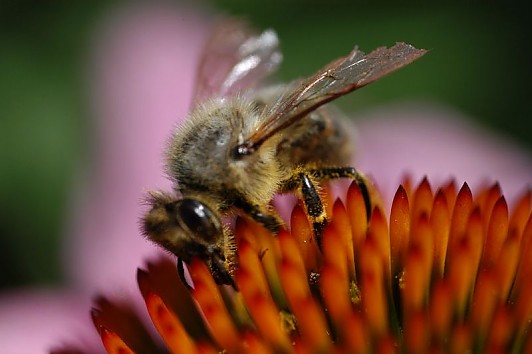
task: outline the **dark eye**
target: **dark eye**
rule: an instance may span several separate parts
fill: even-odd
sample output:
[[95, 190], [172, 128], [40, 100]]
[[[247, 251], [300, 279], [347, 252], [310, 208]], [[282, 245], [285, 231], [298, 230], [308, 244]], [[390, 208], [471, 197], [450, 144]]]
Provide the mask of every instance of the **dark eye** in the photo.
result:
[[222, 228], [218, 218], [205, 204], [193, 199], [182, 199], [176, 203], [176, 213], [179, 221], [182, 226], [190, 231], [190, 233], [209, 243], [216, 242], [222, 235]]

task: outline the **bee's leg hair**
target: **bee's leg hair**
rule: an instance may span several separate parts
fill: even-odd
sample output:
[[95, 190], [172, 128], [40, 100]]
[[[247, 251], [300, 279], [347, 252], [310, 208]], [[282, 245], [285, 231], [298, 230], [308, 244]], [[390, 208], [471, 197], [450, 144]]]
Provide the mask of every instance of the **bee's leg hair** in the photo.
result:
[[316, 180], [321, 181], [333, 179], [346, 178], [352, 179], [356, 183], [359, 188], [363, 198], [366, 209], [366, 216], [368, 220], [370, 219], [372, 210], [372, 205], [368, 188], [365, 176], [353, 167], [327, 167], [323, 168], [308, 169], [308, 173]]
[[220, 255], [216, 253], [213, 253], [208, 264], [212, 275], [216, 283], [220, 285], [228, 285], [232, 286], [234, 290], [239, 291], [233, 279], [226, 268], [224, 261]]
[[261, 224], [270, 231], [276, 234], [278, 233], [282, 225], [282, 221], [276, 216], [263, 211], [260, 207], [251, 203], [243, 197], [237, 197], [233, 205], [237, 208], [243, 211], [248, 215]]

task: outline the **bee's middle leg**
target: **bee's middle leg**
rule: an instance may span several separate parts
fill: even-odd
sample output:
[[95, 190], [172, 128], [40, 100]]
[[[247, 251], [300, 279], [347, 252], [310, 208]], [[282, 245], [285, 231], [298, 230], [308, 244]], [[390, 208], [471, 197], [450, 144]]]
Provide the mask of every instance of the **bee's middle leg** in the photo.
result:
[[309, 173], [305, 172], [297, 172], [291, 177], [283, 182], [282, 191], [288, 192], [298, 190], [302, 197], [307, 216], [312, 225], [317, 244], [321, 248], [323, 233], [328, 222], [326, 212], [322, 201], [313, 179]]
[[292, 176], [283, 182], [282, 192], [286, 192], [298, 190], [302, 196], [307, 215], [312, 224], [317, 242], [321, 249], [321, 240], [325, 227], [327, 224], [326, 212], [316, 187], [314, 181], [322, 181], [334, 179], [345, 178], [351, 179], [358, 185], [365, 203], [366, 211], [366, 216], [368, 220], [371, 216], [372, 207], [366, 177], [361, 173], [352, 167], [325, 167], [321, 168], [313, 168], [302, 171], [298, 171]]
[[353, 180], [357, 185], [363, 198], [366, 209], [366, 216], [368, 220], [370, 219], [372, 210], [372, 205], [370, 197], [370, 193], [367, 184], [368, 182], [366, 177], [356, 169], [352, 167], [325, 167], [323, 168], [319, 168], [309, 169], [308, 172], [312, 177], [319, 181], [329, 180], [332, 179], [347, 178]]

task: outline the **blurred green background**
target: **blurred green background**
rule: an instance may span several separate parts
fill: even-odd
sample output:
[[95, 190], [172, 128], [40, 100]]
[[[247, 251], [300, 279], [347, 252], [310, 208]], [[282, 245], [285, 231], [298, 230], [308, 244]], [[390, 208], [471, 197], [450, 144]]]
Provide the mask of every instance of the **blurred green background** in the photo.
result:
[[[245, 1], [213, 0], [202, 4], [207, 11], [244, 16], [259, 28], [274, 27], [279, 33], [285, 58], [279, 77], [286, 80], [311, 73], [331, 59], [345, 54], [356, 43], [365, 51], [402, 40], [432, 51], [415, 65], [394, 74], [394, 80], [384, 80], [339, 102], [349, 111], [364, 109], [393, 100], [426, 99], [451, 105], [516, 141], [532, 152], [530, 89], [532, 56], [529, 43], [531, 38], [528, 12], [514, 4], [484, 3], [480, 4], [404, 2], [378, 3], [347, 1]], [[75, 176], [88, 161], [90, 136], [84, 75], [89, 53], [88, 42], [99, 20], [111, 9], [125, 4], [115, 1], [67, 2], [69, 1], [5, 1], [0, 4], [0, 162], [0, 289], [31, 284], [59, 284], [62, 278], [59, 249]]]

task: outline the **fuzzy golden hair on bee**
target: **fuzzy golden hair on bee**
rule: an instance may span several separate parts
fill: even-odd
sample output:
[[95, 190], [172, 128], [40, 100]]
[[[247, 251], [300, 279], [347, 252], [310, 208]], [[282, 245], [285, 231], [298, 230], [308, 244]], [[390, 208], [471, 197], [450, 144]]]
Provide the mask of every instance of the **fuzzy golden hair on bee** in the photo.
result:
[[172, 237], [171, 238], [172, 229], [176, 228], [176, 223], [169, 211], [169, 206], [177, 199], [169, 193], [157, 191], [150, 191], [145, 197], [142, 203], [143, 204], [150, 207], [140, 222], [141, 233], [150, 240], [160, 245], [165, 249], [171, 252], [174, 247], [171, 243]]
[[265, 107], [259, 106], [256, 102], [240, 95], [225, 99], [211, 99], [197, 106], [189, 115], [182, 126], [177, 128], [169, 141], [166, 157], [167, 173], [182, 193], [186, 195], [200, 190], [203, 195], [205, 190], [212, 191], [217, 191], [221, 188], [232, 188], [245, 191], [245, 194], [257, 204], [264, 204], [270, 201], [279, 185], [269, 181], [278, 181], [282, 175], [282, 167], [276, 162], [277, 142], [280, 136], [270, 141], [256, 154], [247, 159], [238, 160], [234, 158], [234, 147], [243, 142], [243, 138], [255, 131], [263, 117]]

